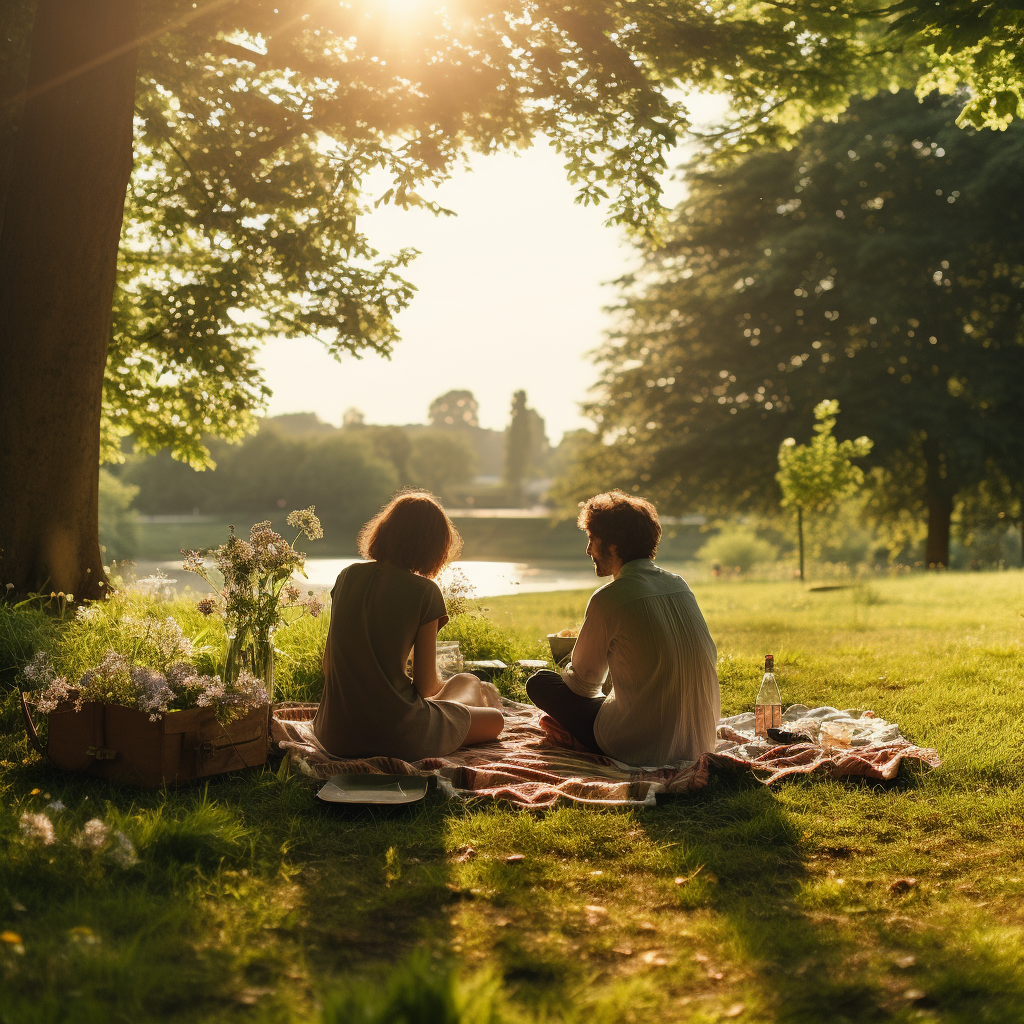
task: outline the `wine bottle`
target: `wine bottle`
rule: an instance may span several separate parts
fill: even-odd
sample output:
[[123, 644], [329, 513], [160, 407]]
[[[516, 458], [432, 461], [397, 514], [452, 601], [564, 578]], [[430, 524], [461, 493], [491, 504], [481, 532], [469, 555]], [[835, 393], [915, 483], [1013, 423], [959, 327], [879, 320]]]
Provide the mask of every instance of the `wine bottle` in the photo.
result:
[[774, 672], [774, 656], [770, 654], [765, 656], [765, 666], [764, 675], [755, 701], [755, 735], [766, 738], [768, 729], [781, 727], [782, 721], [782, 710], [780, 693]]

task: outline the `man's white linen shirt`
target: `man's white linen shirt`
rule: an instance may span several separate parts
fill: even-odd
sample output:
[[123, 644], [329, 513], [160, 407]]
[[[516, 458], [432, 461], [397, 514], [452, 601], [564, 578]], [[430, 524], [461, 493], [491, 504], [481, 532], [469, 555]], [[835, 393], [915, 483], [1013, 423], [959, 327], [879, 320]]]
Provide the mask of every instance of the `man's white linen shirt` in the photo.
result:
[[594, 735], [604, 753], [629, 765], [652, 766], [694, 759], [715, 747], [720, 701], [716, 648], [695, 598], [685, 581], [645, 558], [625, 562], [617, 578], [593, 593], [570, 662], [562, 674], [566, 685], [578, 696], [597, 698], [608, 675], [613, 686], [596, 717]]

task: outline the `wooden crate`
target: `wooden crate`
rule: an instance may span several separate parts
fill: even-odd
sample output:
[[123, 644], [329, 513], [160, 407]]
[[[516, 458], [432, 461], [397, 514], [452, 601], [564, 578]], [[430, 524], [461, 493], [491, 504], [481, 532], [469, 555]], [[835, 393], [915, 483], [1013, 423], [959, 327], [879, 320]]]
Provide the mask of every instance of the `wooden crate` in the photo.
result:
[[44, 748], [31, 717], [28, 696], [22, 693], [22, 705], [30, 741], [59, 768], [117, 782], [131, 783], [146, 787], [158, 787], [166, 783], [181, 782], [266, 763], [268, 749], [269, 705], [258, 708], [225, 725], [219, 722], [211, 708], [172, 711], [153, 721], [142, 710], [86, 701], [78, 712], [70, 702], [47, 715], [47, 740]]

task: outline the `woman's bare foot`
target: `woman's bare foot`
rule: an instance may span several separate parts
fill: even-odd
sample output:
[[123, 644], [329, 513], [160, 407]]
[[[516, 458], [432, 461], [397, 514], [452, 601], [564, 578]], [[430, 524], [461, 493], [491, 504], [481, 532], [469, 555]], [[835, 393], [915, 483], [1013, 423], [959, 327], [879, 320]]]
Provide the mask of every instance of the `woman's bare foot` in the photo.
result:
[[500, 710], [502, 706], [502, 697], [494, 684], [480, 679], [471, 673], [459, 673], [447, 680], [442, 687], [431, 699], [454, 701], [471, 707], [490, 708]]

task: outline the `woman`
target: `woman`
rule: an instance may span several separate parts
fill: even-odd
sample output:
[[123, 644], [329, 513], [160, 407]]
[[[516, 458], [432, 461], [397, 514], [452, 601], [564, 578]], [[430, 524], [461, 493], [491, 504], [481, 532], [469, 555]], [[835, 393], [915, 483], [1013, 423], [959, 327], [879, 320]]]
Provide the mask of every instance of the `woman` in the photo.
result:
[[[469, 674], [459, 674], [442, 683], [436, 669], [437, 631], [448, 621], [443, 596], [433, 578], [461, 551], [461, 539], [443, 508], [429, 493], [407, 492], [396, 497], [364, 527], [359, 538], [359, 552], [368, 560], [350, 565], [340, 573], [332, 593], [331, 622], [323, 662], [325, 688], [312, 728], [319, 742], [336, 757], [390, 756], [411, 762], [448, 754], [461, 746], [495, 740], [504, 728], [497, 689]], [[410, 650], [413, 654], [412, 679], [406, 671]]]

